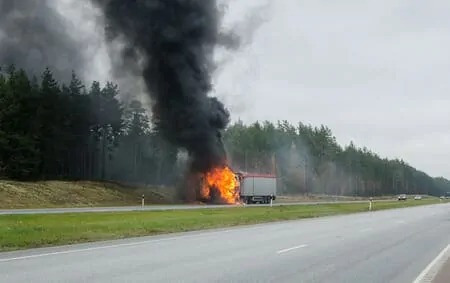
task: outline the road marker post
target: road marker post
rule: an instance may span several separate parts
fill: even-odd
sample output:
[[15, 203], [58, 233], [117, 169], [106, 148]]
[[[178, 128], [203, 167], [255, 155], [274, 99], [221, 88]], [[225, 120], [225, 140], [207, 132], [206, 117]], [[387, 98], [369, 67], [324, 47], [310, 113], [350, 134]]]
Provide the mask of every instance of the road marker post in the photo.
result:
[[369, 200], [369, 211], [373, 210], [372, 209], [372, 196]]
[[142, 209], [144, 207], [145, 203], [145, 198], [144, 194], [142, 194], [142, 198], [141, 203]]
[[271, 195], [270, 202], [270, 207], [274, 206], [273, 205], [273, 195]]

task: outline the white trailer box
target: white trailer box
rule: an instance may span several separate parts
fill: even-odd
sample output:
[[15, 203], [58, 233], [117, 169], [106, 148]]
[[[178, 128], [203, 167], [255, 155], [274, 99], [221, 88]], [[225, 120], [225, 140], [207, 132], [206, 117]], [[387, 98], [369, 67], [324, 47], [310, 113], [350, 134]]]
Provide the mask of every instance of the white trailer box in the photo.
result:
[[271, 199], [275, 201], [277, 189], [277, 180], [275, 175], [267, 174], [240, 174], [240, 183], [239, 187], [241, 200], [249, 204], [252, 203], [269, 203]]

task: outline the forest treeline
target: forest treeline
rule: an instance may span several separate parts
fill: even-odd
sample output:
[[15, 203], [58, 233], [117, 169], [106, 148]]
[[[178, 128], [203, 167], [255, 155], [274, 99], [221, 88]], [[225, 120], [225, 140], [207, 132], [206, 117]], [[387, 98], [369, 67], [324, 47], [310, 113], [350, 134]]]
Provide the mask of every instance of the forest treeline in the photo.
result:
[[[23, 70], [10, 66], [0, 70], [0, 178], [27, 180], [110, 180], [139, 184], [173, 186], [180, 182], [185, 170], [177, 149], [164, 141], [152, 126], [151, 120], [141, 103], [136, 100], [120, 103], [119, 87], [112, 82], [101, 84], [95, 80], [86, 87], [74, 72], [68, 84], [57, 82], [51, 70], [46, 69], [40, 77], [30, 76]], [[248, 125], [238, 122], [229, 126], [224, 134], [225, 142], [232, 167], [236, 170], [265, 173], [276, 172], [280, 180], [281, 190], [285, 193], [318, 193], [363, 196], [391, 195], [400, 193], [441, 195], [450, 190], [450, 181], [441, 177], [434, 178], [400, 160], [383, 158], [366, 148], [358, 148], [352, 143], [344, 147], [338, 144], [330, 129], [325, 126], [315, 127], [301, 123], [294, 125], [284, 121], [273, 123], [266, 121]]]

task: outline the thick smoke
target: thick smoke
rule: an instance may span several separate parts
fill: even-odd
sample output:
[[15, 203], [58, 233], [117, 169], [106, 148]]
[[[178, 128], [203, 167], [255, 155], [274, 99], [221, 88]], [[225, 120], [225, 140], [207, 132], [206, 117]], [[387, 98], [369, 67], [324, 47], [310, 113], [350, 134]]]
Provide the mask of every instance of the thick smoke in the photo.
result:
[[67, 23], [54, 7], [54, 0], [21, 0], [17, 1], [7, 0], [0, 0], [0, 65], [5, 65], [14, 64], [34, 74], [38, 74], [42, 72], [45, 67], [50, 67], [55, 74], [60, 79], [69, 79], [73, 69], [77, 71], [83, 70], [84, 63], [85, 61], [81, 52], [81, 44], [69, 36]]
[[192, 170], [199, 172], [204, 172], [214, 167], [224, 165], [226, 155], [221, 136], [221, 132], [229, 123], [229, 113], [217, 98], [207, 96], [212, 90], [212, 73], [215, 67], [213, 56], [216, 45], [224, 45], [233, 48], [239, 45], [239, 38], [220, 31], [221, 12], [215, 0], [149, 0], [145, 1], [115, 0], [105, 1], [93, 0], [103, 9], [107, 28], [107, 37], [110, 42], [117, 40], [125, 43], [122, 54], [121, 67], [132, 72], [140, 71], [150, 96], [154, 121], [157, 128], [168, 141], [188, 151], [192, 161]]

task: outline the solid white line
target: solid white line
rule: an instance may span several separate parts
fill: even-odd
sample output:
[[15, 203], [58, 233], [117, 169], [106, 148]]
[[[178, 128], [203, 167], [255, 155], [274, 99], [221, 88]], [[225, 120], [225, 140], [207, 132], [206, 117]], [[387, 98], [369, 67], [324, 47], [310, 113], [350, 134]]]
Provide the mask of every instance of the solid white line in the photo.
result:
[[92, 251], [115, 248], [135, 246], [161, 242], [168, 241], [183, 239], [188, 238], [193, 238], [203, 236], [208, 236], [212, 234], [221, 233], [227, 233], [232, 230], [225, 230], [223, 231], [212, 232], [190, 235], [183, 235], [175, 237], [170, 237], [159, 239], [153, 239], [133, 242], [100, 246], [86, 248], [76, 249], [71, 249], [46, 253], [40, 253], [31, 255], [14, 257], [8, 258], [0, 258], [0, 262], [8, 262], [12, 261], [30, 259], [51, 256], [67, 254], [78, 253]]
[[277, 251], [277, 254], [279, 254], [287, 252], [298, 249], [303, 248], [309, 246], [305, 244], [301, 244], [303, 245], [295, 246], [290, 248], [284, 249]]
[[429, 263], [429, 264], [419, 275], [413, 282], [414, 283], [419, 283], [432, 282], [434, 278], [437, 274], [442, 266], [450, 257], [450, 243], [449, 245], [443, 249], [433, 261]]
[[372, 230], [372, 228], [366, 228], [364, 229], [363, 229], [359, 232], [367, 232]]
[[80, 249], [68, 250], [54, 252], [37, 254], [31, 255], [0, 259], [0, 262], [6, 262], [18, 260], [37, 258], [42, 257], [58, 255], [76, 253], [82, 252], [99, 250], [106, 249], [123, 247], [130, 246], [134, 246], [146, 244], [155, 242], [159, 242], [171, 240], [179, 239], [178, 237], [174, 237], [172, 238], [168, 238], [151, 240], [145, 241], [126, 243], [119, 244], [94, 247]]

